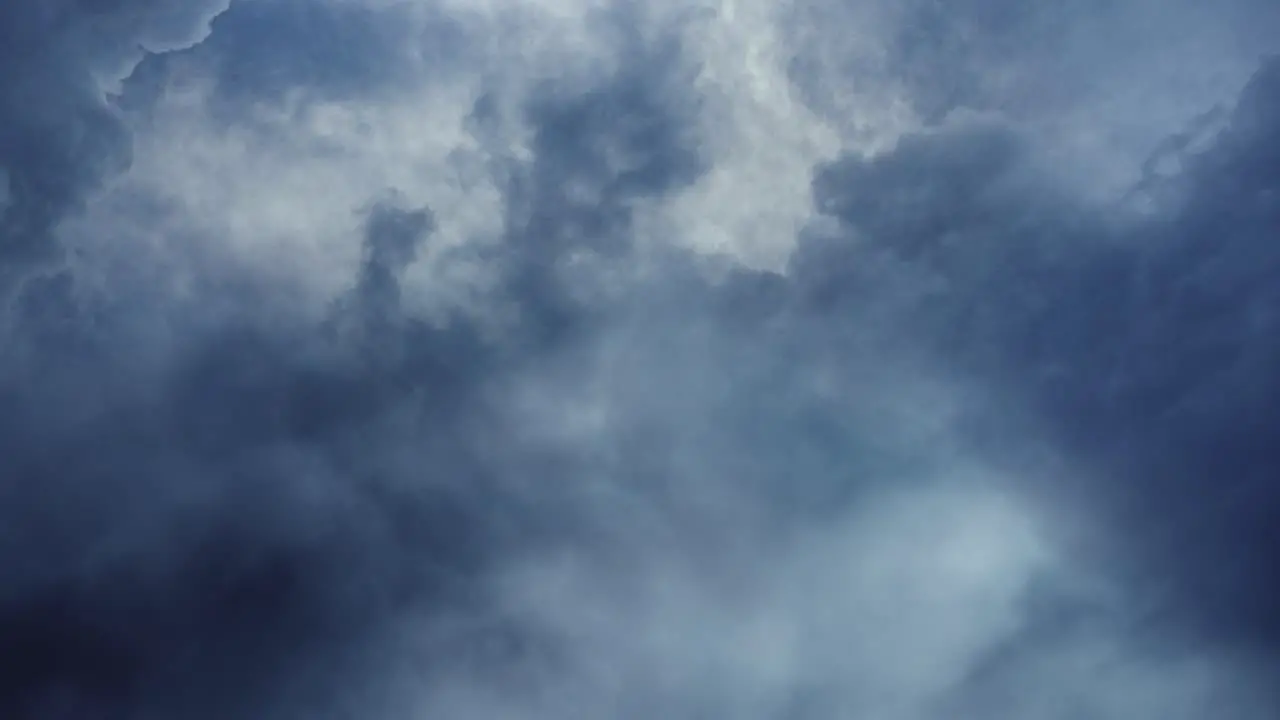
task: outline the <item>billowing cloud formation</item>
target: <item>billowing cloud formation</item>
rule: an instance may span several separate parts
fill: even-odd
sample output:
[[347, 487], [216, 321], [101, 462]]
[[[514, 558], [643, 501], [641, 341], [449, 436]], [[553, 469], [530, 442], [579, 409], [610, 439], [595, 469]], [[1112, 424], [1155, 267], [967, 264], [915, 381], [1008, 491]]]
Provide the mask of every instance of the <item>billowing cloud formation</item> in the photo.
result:
[[[634, 4], [245, 0], [172, 11], [145, 3], [20, 4], [0, 12], [8, 76], [0, 88], [0, 276], [6, 311], [0, 344], [0, 716], [20, 718], [635, 717], [1137, 718], [1274, 717], [1280, 592], [1269, 570], [1280, 548], [1272, 523], [1278, 307], [1270, 236], [1280, 224], [1280, 63], [1255, 57], [1278, 20], [1267, 6], [1240, 0], [1214, 19], [1138, 0], [1077, 10], [999, 3]], [[1223, 89], [1176, 92], [1149, 74], [1170, 41], [1200, 40], [1186, 68], [1212, 68]], [[1144, 83], [1161, 100], [1138, 107], [1107, 103]]]
[[1078, 459], [1097, 464], [1105, 486], [1086, 490], [1119, 504], [1126, 544], [1142, 545], [1147, 570], [1156, 557], [1177, 586], [1172, 603], [1192, 602], [1201, 622], [1259, 641], [1273, 632], [1272, 593], [1265, 569], [1274, 552], [1268, 514], [1272, 380], [1262, 368], [1272, 364], [1269, 231], [1276, 223], [1275, 189], [1277, 66], [1273, 60], [1246, 87], [1234, 116], [1209, 149], [1172, 156], [1186, 168], [1171, 178], [1150, 180], [1134, 202], [1161, 203], [1154, 217], [1123, 221], [1085, 208], [1028, 180], [1018, 139], [1000, 128], [982, 127], [907, 139], [892, 153], [867, 161], [851, 159], [820, 171], [814, 188], [821, 207], [864, 241], [803, 249], [796, 260], [826, 303], [861, 302], [867, 283], [899, 283], [899, 277], [866, 278], [858, 274], [865, 257], [883, 253], [908, 260], [907, 275], [925, 274], [942, 280], [912, 312], [932, 347], [958, 367], [1013, 388]]
[[97, 3], [92, 2], [10, 3], [0, 13], [0, 61], [7, 77], [0, 87], [0, 115], [4, 120], [0, 138], [0, 175], [3, 179], [0, 255], [7, 263], [47, 259], [49, 227], [104, 175], [127, 163], [129, 154], [127, 132], [105, 100], [104, 92], [130, 72], [145, 50], [164, 51], [199, 41], [213, 15], [226, 8], [226, 1], [184, 3], [180, 9], [149, 1]]

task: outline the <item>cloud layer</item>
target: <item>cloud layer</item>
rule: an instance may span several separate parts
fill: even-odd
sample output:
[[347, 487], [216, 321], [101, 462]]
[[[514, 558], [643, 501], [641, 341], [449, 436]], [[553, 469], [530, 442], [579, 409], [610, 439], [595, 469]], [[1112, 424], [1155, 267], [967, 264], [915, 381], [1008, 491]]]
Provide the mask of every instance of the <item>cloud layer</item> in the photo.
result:
[[738, 717], [742, 718], [1272, 718], [1279, 638], [1274, 434], [1280, 309], [1272, 236], [1280, 220], [1280, 61], [1265, 57], [1280, 19], [1267, 3], [1236, 0], [1209, 17], [1190, 2], [1060, 6], [1043, 3], [668, 3], [243, 0], [166, 9], [149, 2], [10, 3], [0, 20], [0, 200], [0, 717], [28, 718]]

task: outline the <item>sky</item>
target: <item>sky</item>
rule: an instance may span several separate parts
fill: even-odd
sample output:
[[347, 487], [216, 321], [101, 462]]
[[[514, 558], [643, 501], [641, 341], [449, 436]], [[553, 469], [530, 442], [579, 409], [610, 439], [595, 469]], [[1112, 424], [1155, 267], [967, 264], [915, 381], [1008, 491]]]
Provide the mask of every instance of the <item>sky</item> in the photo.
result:
[[21, 720], [741, 719], [746, 720], [1264, 720], [1280, 710], [1280, 41], [1280, 6], [1268, 0], [953, 0], [56, 0], [11, 0], [0, 5], [0, 717]]

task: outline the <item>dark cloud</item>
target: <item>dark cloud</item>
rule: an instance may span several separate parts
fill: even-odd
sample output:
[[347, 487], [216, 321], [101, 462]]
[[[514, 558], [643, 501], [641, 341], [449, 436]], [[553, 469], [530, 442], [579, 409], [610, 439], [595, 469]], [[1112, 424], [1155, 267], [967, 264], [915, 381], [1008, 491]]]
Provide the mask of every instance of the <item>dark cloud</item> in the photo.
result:
[[[1270, 517], [1280, 494], [1270, 485], [1280, 460], [1273, 455], [1276, 296], [1271, 236], [1280, 212], [1276, 199], [1276, 62], [1271, 61], [1250, 82], [1228, 127], [1210, 148], [1182, 158], [1187, 170], [1170, 180], [1183, 200], [1169, 216], [1119, 225], [1020, 174], [1016, 135], [999, 127], [967, 128], [904, 139], [892, 153], [870, 160], [844, 160], [823, 170], [814, 182], [817, 204], [861, 239], [849, 244], [812, 242], [801, 250], [794, 264], [804, 292], [828, 313], [856, 315], [858, 306], [889, 294], [882, 288], [915, 281], [930, 287], [908, 307], [921, 341], [986, 382], [1027, 402], [1053, 427], [1058, 439], [1097, 474], [1100, 485], [1083, 491], [1109, 509], [1120, 557], [1133, 564], [1161, 624], [1172, 621], [1220, 639], [1275, 646], [1277, 589], [1269, 569], [1280, 550]], [[880, 253], [906, 263], [873, 264]]]
[[405, 87], [409, 82], [421, 81], [421, 69], [444, 76], [464, 63], [476, 39], [467, 37], [462, 26], [440, 13], [421, 23], [408, 6], [372, 8], [357, 3], [298, 0], [259, 0], [235, 4], [215, 20], [209, 40], [184, 51], [149, 56], [127, 82], [123, 101], [129, 107], [142, 108], [168, 85], [192, 78], [213, 82], [213, 110], [221, 114], [224, 122], [243, 121], [245, 104], [277, 103], [301, 99], [368, 99]]
[[[1252, 0], [1233, 0], [1219, 4], [1210, 16], [1193, 4], [1177, 5], [1155, 17], [1142, 3], [1084, 2], [1066, 6], [1053, 2], [997, 0], [965, 0], [945, 4], [924, 0], [901, 3], [886, 59], [893, 75], [907, 87], [909, 100], [929, 125], [942, 121], [948, 113], [961, 108], [991, 110], [1018, 117], [1053, 115], [1069, 111], [1072, 102], [1090, 96], [1097, 103], [1121, 86], [1128, 92], [1143, 92], [1142, 88], [1126, 84], [1125, 77], [1147, 63], [1161, 63], [1189, 89], [1197, 86], [1202, 68], [1185, 49], [1190, 43], [1227, 43], [1224, 52], [1238, 53], [1248, 65], [1273, 45], [1265, 38], [1274, 31], [1280, 18], [1268, 4]], [[1142, 72], [1149, 82], [1164, 82], [1160, 74]]]
[[[401, 276], [436, 229], [431, 209], [408, 207], [395, 195], [376, 201], [366, 213], [363, 261], [351, 290], [318, 325], [272, 313], [272, 293], [249, 280], [228, 288], [212, 273], [201, 293], [239, 293], [232, 303], [142, 308], [80, 286], [70, 272], [30, 279], [17, 299], [3, 359], [0, 448], [5, 477], [0, 542], [0, 713], [7, 717], [143, 717], [153, 713], [200, 717], [336, 717], [345, 698], [387, 665], [362, 655], [411, 608], [430, 617], [483, 616], [474, 588], [494, 557], [510, 558], [572, 528], [551, 490], [532, 498], [512, 486], [514, 469], [533, 483], [564, 463], [510, 439], [488, 396], [517, 369], [573, 340], [552, 329], [586, 313], [570, 299], [564, 265], [574, 252], [626, 253], [629, 202], [690, 180], [697, 167], [679, 138], [679, 124], [648, 75], [637, 72], [606, 81], [585, 95], [541, 93], [527, 111], [537, 138], [531, 163], [513, 165], [511, 194], [503, 298], [521, 309], [521, 330], [507, 339], [487, 338], [477, 322], [459, 315], [438, 326], [411, 317], [401, 309]], [[137, 313], [182, 326], [144, 379], [130, 371], [152, 351], [129, 332]], [[589, 203], [575, 196], [576, 184], [601, 189], [603, 197]]]
[[[890, 61], [911, 90], [910, 97], [926, 119], [936, 122], [957, 107], [996, 107], [1009, 98], [1000, 96], [1010, 89], [999, 86], [998, 71], [1026, 71], [1019, 64], [1040, 61], [1060, 47], [1066, 36], [1060, 31], [1072, 18], [1098, 13], [1099, 7], [1061, 6], [1039, 2], [1017, 3], [996, 0], [976, 0], [966, 2], [942, 4], [930, 2], [907, 3], [907, 15], [891, 45], [893, 51]], [[1074, 82], [1059, 74], [1059, 82]]]
[[[816, 170], [813, 203], [835, 230], [807, 233], [785, 273], [732, 269], [714, 282], [703, 261], [673, 247], [644, 247], [636, 237], [637, 207], [691, 187], [708, 171], [692, 90], [696, 68], [675, 36], [609, 25], [619, 69], [537, 84], [514, 112], [530, 131], [527, 158], [501, 146], [505, 104], [484, 94], [468, 120], [502, 192], [503, 233], [497, 245], [443, 251], [494, 270], [495, 287], [473, 306], [422, 319], [406, 303], [408, 273], [437, 240], [441, 212], [388, 193], [362, 210], [361, 258], [347, 290], [315, 319], [291, 311], [284, 292], [237, 266], [208, 263], [181, 297], [158, 281], [165, 259], [139, 254], [128, 283], [96, 283], [76, 269], [28, 272], [55, 225], [105, 175], [127, 164], [127, 133], [92, 81], [143, 43], [180, 46], [203, 14], [116, 3], [108, 9], [0, 10], [5, 61], [32, 71], [0, 89], [0, 160], [8, 180], [0, 270], [24, 276], [10, 303], [0, 362], [0, 716], [17, 718], [338, 717], [395, 715], [396, 678], [407, 672], [422, 686], [462, 676], [496, 697], [558, 670], [598, 671], [598, 631], [627, 679], [619, 712], [711, 712], [755, 690], [694, 673], [674, 649], [741, 648], [710, 636], [746, 604], [776, 600], [827, 635], [828, 605], [886, 602], [868, 582], [848, 591], [834, 570], [883, 552], [891, 610], [920, 603], [903, 577], [923, 572], [922, 597], [952, 568], [907, 561], [948, 551], [913, 534], [951, 521], [933, 509], [896, 531], [900, 509], [874, 504], [957, 459], [921, 450], [932, 436], [897, 438], [880, 403], [915, 366], [943, 366], [982, 399], [964, 417], [963, 444], [1002, 462], [1034, 434], [1087, 470], [1068, 493], [1092, 509], [1108, 564], [1136, 600], [1121, 615], [1151, 612], [1151, 629], [1176, 643], [1280, 652], [1271, 564], [1280, 549], [1272, 524], [1277, 297], [1270, 237], [1280, 224], [1280, 62], [1259, 70], [1227, 126], [1204, 151], [1171, 144], [1182, 169], [1141, 188], [1162, 198], [1149, 216], [1085, 204], [1040, 172], [1032, 137], [997, 121], [940, 120], [953, 105], [980, 104], [979, 70], [953, 78], [924, 62], [918, 77], [957, 90], [935, 102], [938, 125], [873, 158], [849, 156]], [[353, 100], [393, 75], [407, 42], [403, 11], [285, 1], [243, 2], [221, 17], [206, 44], [145, 61], [125, 99], [143, 107], [178, 62], [210, 70], [231, 124], [244, 103], [277, 101], [294, 87]], [[964, 712], [1014, 706], [1061, 666], [1053, 655], [1087, 631], [1122, 637], [1133, 629], [1104, 627], [1102, 604], [1033, 582], [1010, 640], [972, 651], [985, 661], [943, 684]], [[891, 637], [860, 660], [797, 673], [776, 704], [777, 717], [821, 717], [876, 704], [864, 678], [911, 684], [876, 672], [919, 650]], [[532, 557], [602, 564], [575, 596], [550, 603], [575, 626], [564, 638], [512, 612], [494, 577]], [[938, 23], [971, 22], [1010, 42], [973, 41], [993, 65], [1040, 43], [1041, 14], [965, 2]], [[657, 633], [664, 673], [637, 662], [655, 618], [696, 606]], [[620, 630], [599, 627], [598, 599], [622, 587]], [[646, 606], [647, 564], [670, 563], [659, 602]], [[726, 597], [683, 598], [685, 566]], [[949, 29], [902, 41], [908, 66]], [[542, 693], [530, 691], [529, 717], [551, 716]], [[859, 617], [853, 635], [881, 630]], [[814, 532], [834, 547], [802, 546]], [[793, 542], [813, 557], [789, 558]]]
[[[111, 387], [119, 371], [98, 347], [91, 363], [59, 363], [60, 345], [37, 344], [46, 365], [7, 390], [5, 539], [4, 650], [7, 665], [2, 703], [10, 717], [45, 717], [40, 708], [67, 692], [93, 707], [115, 707], [123, 718], [146, 712], [178, 712], [195, 717], [254, 711], [293, 676], [298, 664], [330, 662], [329, 649], [348, 650], [405, 602], [429, 597], [441, 603], [460, 589], [449, 580], [477, 559], [477, 520], [463, 495], [480, 491], [480, 468], [455, 436], [464, 413], [460, 405], [484, 370], [484, 352], [461, 331], [437, 331], [394, 319], [395, 275], [429, 227], [429, 214], [378, 206], [368, 219], [367, 262], [349, 305], [359, 337], [257, 323], [242, 315], [207, 336], [191, 338], [149, 389]], [[411, 494], [383, 477], [402, 475], [375, 446], [394, 445], [416, 438], [428, 477]], [[57, 397], [67, 375], [99, 385], [96, 397]]]
[[0, 258], [5, 264], [5, 286], [13, 282], [14, 264], [48, 260], [55, 251], [48, 236], [52, 226], [104, 177], [128, 165], [130, 154], [128, 133], [105, 98], [101, 83], [120, 79], [146, 49], [161, 51], [185, 45], [201, 32], [205, 23], [226, 5], [225, 1], [185, 3], [180, 10], [147, 0], [132, 2], [99, 3], [79, 2], [12, 2], [0, 10], [0, 62], [5, 78], [0, 85], [0, 173], [5, 179], [5, 202], [0, 203]]
[[[675, 38], [665, 38], [649, 47], [624, 29], [619, 40], [626, 61], [621, 71], [598, 86], [583, 88], [567, 83], [545, 82], [521, 110], [534, 130], [532, 141], [533, 161], [526, 166], [514, 165], [501, 172], [504, 181], [506, 236], [504, 280], [522, 313], [533, 315], [533, 324], [555, 334], [566, 330], [586, 308], [609, 300], [594, 291], [590, 270], [575, 273], [565, 262], [595, 256], [616, 261], [625, 259], [632, 251], [632, 224], [635, 205], [646, 198], [656, 199], [692, 184], [706, 169], [694, 130], [683, 52]], [[481, 139], [492, 133], [487, 128], [498, 120], [490, 96], [479, 99], [470, 118], [475, 132]]]

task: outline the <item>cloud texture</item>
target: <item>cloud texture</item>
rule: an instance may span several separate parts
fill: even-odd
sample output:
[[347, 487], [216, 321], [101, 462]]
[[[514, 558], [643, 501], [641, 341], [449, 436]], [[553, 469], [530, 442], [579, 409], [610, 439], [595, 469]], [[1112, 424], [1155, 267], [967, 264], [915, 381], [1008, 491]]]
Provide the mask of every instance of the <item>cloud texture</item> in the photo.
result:
[[25, 719], [726, 717], [768, 720], [991, 718], [1271, 718], [1280, 710], [1277, 452], [1280, 398], [1280, 63], [1272, 54], [1280, 15], [1262, 0], [1232, 0], [1210, 15], [1196, 3], [835, 2], [271, 0], [186, 3], [10, 2], [0, 15], [0, 627], [0, 717]]

